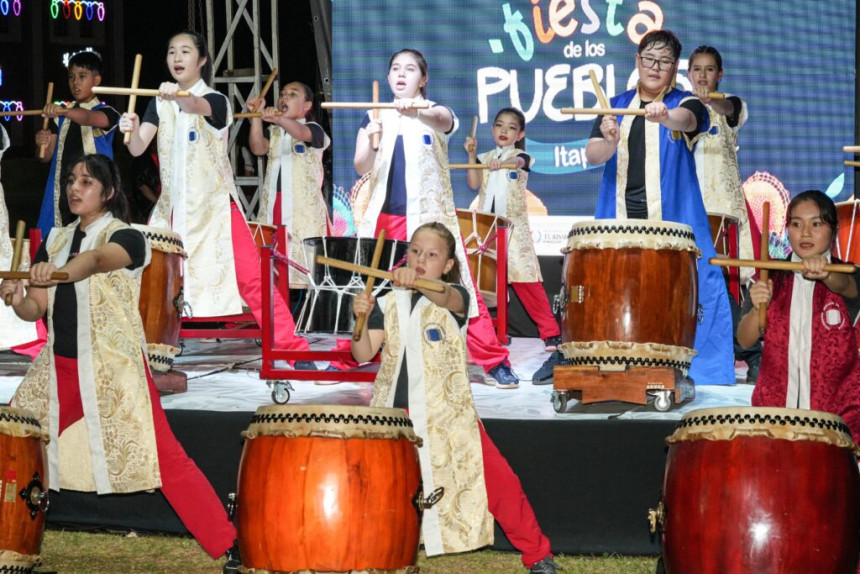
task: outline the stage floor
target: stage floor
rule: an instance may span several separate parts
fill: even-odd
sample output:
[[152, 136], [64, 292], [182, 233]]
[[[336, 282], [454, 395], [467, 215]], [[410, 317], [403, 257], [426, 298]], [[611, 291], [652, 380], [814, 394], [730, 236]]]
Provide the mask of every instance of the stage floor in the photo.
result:
[[[678, 420], [684, 413], [700, 408], [749, 406], [753, 386], [745, 384], [746, 364], [740, 363], [735, 367], [738, 384], [725, 386], [697, 386], [695, 399], [664, 413], [657, 412], [653, 407], [616, 402], [581, 405], [571, 398], [565, 413], [555, 413], [551, 403], [552, 385], [533, 385], [530, 379], [548, 357], [539, 338], [514, 337], [509, 347], [512, 367], [521, 380], [519, 389], [503, 390], [483, 383], [482, 369], [471, 365], [472, 389], [479, 416], [483, 419], [535, 420], [598, 419], [651, 419]], [[189, 339], [173, 367], [188, 374], [188, 392], [161, 396], [164, 409], [200, 410], [226, 412], [254, 412], [259, 406], [272, 404], [271, 389], [259, 376], [261, 348], [249, 340], [226, 340], [211, 342]], [[292, 380], [291, 403], [312, 404], [368, 405], [373, 388], [367, 383], [345, 383], [318, 385], [311, 381]], [[29, 365], [28, 359], [7, 352], [0, 352], [0, 405], [9, 402]], [[312, 350], [331, 349], [336, 338], [324, 335], [308, 337]], [[318, 362], [317, 366], [324, 369], [328, 363]]]

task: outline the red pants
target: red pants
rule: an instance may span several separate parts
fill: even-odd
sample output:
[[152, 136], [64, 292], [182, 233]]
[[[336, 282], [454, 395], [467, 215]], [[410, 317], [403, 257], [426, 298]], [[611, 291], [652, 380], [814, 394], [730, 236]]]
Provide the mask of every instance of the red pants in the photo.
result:
[[552, 312], [546, 293], [541, 282], [511, 282], [510, 284], [528, 314], [535, 322], [541, 339], [560, 336], [560, 330], [555, 317]]
[[[246, 222], [238, 207], [231, 201], [231, 221], [232, 239], [238, 287], [241, 296], [250, 309], [258, 325], [263, 326], [261, 263], [259, 250], [251, 235]], [[276, 288], [273, 293], [274, 311], [273, 323], [274, 327], [274, 343], [276, 348], [281, 349], [307, 351], [310, 345], [305, 339], [295, 334], [295, 324], [288, 305], [280, 292]]]
[[[508, 359], [509, 352], [498, 340], [490, 315], [473, 279], [472, 279], [479, 315], [470, 319], [467, 334], [467, 345], [470, 356], [472, 362], [482, 367], [487, 372]], [[377, 236], [382, 227], [387, 230], [387, 238], [406, 241], [406, 217], [381, 214], [377, 224]], [[461, 273], [469, 274], [469, 269], [460, 269]]]
[[528, 568], [548, 555], [551, 551], [549, 539], [542, 532], [532, 508], [522, 488], [520, 481], [498, 449], [487, 434], [481, 422], [479, 424], [482, 447], [485, 481], [488, 498], [489, 510], [504, 532], [511, 544], [522, 553], [522, 562]]
[[[214, 559], [220, 557], [232, 546], [236, 536], [236, 531], [211, 485], [201, 471], [187, 455], [170, 428], [160, 402], [160, 398], [147, 366], [146, 373], [151, 403], [159, 467], [162, 481], [161, 491], [186, 528], [198, 541], [203, 549]], [[84, 416], [80, 394], [77, 359], [55, 356], [59, 398], [59, 434]]]

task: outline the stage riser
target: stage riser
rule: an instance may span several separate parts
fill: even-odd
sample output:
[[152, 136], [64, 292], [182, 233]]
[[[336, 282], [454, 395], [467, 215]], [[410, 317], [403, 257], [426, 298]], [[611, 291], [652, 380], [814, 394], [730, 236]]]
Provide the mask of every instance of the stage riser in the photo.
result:
[[[510, 420], [485, 420], [487, 430], [520, 478], [543, 529], [550, 539], [554, 551], [569, 554], [658, 554], [660, 544], [649, 532], [646, 514], [659, 501], [666, 451], [664, 439], [674, 431], [675, 423], [670, 421], [566, 420], [538, 421]], [[185, 534], [185, 529], [160, 493], [104, 496], [68, 491], [52, 493], [48, 525], [89, 529], [127, 529]], [[234, 491], [242, 444], [240, 434], [247, 426], [252, 413], [167, 410], [168, 420], [181, 443], [209, 479], [222, 499]], [[513, 550], [497, 527], [495, 549]]]

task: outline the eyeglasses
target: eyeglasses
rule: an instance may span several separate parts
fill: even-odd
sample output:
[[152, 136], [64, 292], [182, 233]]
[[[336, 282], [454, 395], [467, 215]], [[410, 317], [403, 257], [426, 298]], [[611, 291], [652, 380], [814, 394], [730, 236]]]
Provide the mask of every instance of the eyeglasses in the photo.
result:
[[645, 68], [652, 69], [657, 66], [658, 71], [665, 71], [670, 70], [675, 63], [675, 60], [659, 60], [655, 58], [647, 56], [640, 56], [640, 61]]

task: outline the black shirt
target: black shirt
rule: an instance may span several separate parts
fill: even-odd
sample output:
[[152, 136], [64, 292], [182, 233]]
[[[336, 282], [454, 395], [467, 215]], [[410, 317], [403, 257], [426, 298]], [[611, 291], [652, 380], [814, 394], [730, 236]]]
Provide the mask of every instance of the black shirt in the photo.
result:
[[[627, 217], [631, 219], [648, 219], [645, 173], [645, 116], [636, 116], [633, 120], [628, 138], [628, 149], [629, 159], [625, 197]], [[694, 97], [683, 102], [678, 106], [689, 110], [694, 114], [697, 123], [695, 129], [687, 134], [691, 139], [699, 133], [705, 108], [701, 101]], [[590, 137], [603, 139], [603, 135], [599, 128], [603, 117], [599, 116], [594, 123]], [[641, 101], [640, 109], [645, 107], [649, 102]]]
[[[227, 126], [227, 118], [228, 102], [226, 96], [218, 92], [212, 92], [202, 96], [209, 103], [212, 111], [211, 116], [205, 116], [206, 122], [216, 129], [222, 129]], [[145, 112], [141, 119], [141, 123], [149, 123], [158, 127], [159, 125], [159, 118], [156, 106], [156, 98], [152, 98], [149, 103]], [[180, 113], [183, 113], [180, 108]]]
[[[407, 355], [404, 353], [399, 375], [395, 389], [394, 402], [393, 407], [408, 409], [409, 405], [407, 364]], [[451, 314], [460, 328], [468, 322], [469, 297], [469, 293], [462, 285], [456, 284], [450, 284], [450, 287], [458, 290], [463, 298], [465, 312], [462, 316], [452, 313]], [[369, 330], [375, 329], [380, 330], [384, 330], [384, 314], [377, 303], [368, 315], [367, 326]], [[414, 309], [419, 300], [424, 296], [417, 291], [413, 293], [411, 308]]]
[[[55, 294], [52, 319], [54, 330], [54, 353], [59, 356], [70, 358], [77, 358], [77, 304], [75, 287], [74, 283], [62, 283], [57, 285]], [[133, 270], [143, 266], [145, 259], [145, 240], [142, 234], [136, 229], [119, 229], [111, 235], [109, 242], [118, 244], [128, 253], [133, 261], [126, 269]], [[79, 254], [81, 242], [86, 235], [80, 228], [76, 228], [74, 234], [70, 250], [69, 261]], [[37, 263], [49, 261], [46, 246], [47, 238], [40, 246], [33, 262]]]

